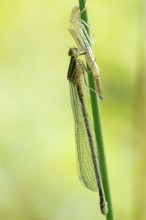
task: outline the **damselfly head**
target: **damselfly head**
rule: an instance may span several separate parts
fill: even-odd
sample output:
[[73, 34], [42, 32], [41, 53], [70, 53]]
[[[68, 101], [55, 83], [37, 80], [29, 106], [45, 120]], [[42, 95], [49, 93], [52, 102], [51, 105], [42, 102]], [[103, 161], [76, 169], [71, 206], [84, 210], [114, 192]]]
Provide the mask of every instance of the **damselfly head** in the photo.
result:
[[79, 51], [78, 48], [70, 48], [68, 52], [68, 55], [71, 57], [75, 57], [79, 55]]

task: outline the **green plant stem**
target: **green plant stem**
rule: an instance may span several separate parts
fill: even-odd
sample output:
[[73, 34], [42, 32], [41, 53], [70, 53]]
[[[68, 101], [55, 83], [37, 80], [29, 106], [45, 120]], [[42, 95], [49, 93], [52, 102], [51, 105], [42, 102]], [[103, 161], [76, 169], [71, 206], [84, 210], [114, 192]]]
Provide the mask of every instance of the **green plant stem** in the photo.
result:
[[[96, 94], [90, 90], [90, 94], [92, 111], [94, 124], [96, 139], [97, 144], [98, 148], [98, 152], [100, 165], [102, 169], [102, 176], [103, 184], [107, 201], [108, 203], [109, 211], [106, 217], [107, 220], [113, 220], [112, 202], [111, 201], [110, 190], [108, 176], [106, 162], [104, 147], [103, 134], [102, 129], [101, 116], [99, 102]], [[90, 87], [94, 90], [96, 90], [93, 76], [92, 74], [88, 74], [89, 84]], [[88, 18], [87, 9], [83, 11], [83, 12], [81, 15], [82, 20], [83, 20], [88, 23]], [[86, 0], [79, 0], [80, 11], [82, 11], [85, 7]], [[89, 29], [87, 26], [85, 27], [88, 33], [91, 34], [89, 33]], [[88, 66], [87, 67], [89, 70], [90, 73], [91, 71]]]

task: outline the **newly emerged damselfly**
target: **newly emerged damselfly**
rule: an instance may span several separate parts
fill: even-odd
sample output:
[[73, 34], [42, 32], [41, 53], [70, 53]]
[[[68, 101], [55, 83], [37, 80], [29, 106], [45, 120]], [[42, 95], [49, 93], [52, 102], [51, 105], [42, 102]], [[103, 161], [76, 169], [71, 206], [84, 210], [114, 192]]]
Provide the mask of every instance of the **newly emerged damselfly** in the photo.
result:
[[105, 215], [108, 213], [108, 206], [106, 200], [102, 182], [101, 174], [100, 169], [97, 152], [97, 148], [95, 138], [94, 130], [91, 123], [86, 106], [85, 101], [83, 86], [83, 82], [82, 78], [85, 73], [85, 68], [83, 62], [78, 58], [79, 54], [79, 50], [76, 48], [69, 49], [70, 62], [67, 77], [68, 81], [69, 79], [70, 91], [71, 103], [74, 117], [75, 127], [75, 134], [77, 150], [77, 163], [79, 178], [82, 184], [87, 188], [93, 191], [99, 191], [100, 205], [101, 212]]

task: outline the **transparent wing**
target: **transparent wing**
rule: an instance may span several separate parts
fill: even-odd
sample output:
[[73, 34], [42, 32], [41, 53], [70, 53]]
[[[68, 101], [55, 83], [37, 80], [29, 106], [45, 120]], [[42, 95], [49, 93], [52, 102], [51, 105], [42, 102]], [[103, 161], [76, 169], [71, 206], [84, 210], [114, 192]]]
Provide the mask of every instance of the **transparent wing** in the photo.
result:
[[[83, 116], [82, 112], [82, 108], [78, 95], [77, 90], [75, 85], [70, 82], [70, 90], [71, 102], [74, 116], [75, 124], [75, 134], [77, 150], [77, 168], [80, 182], [86, 187], [91, 190], [93, 191], [97, 191], [98, 190], [96, 177], [95, 175], [93, 163], [91, 153], [90, 146], [87, 133]], [[90, 126], [92, 130], [93, 136], [94, 136], [93, 126]]]

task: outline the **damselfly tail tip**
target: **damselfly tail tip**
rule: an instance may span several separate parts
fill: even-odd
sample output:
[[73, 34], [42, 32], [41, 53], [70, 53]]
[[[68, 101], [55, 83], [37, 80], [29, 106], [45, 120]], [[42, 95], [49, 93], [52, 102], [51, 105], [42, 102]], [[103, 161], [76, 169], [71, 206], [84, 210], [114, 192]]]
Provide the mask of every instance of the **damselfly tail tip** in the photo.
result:
[[103, 215], [107, 215], [109, 210], [108, 207], [107, 203], [105, 204], [101, 207], [101, 211]]

